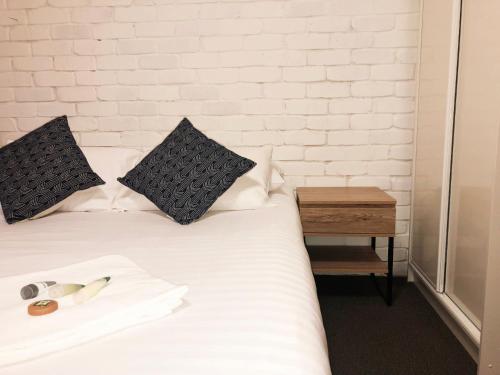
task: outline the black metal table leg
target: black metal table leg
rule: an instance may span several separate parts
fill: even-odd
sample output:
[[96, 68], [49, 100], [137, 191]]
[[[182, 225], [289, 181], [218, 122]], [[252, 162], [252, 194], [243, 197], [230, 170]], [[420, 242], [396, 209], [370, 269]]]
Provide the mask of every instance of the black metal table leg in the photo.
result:
[[394, 242], [394, 237], [389, 237], [388, 240], [388, 263], [387, 284], [387, 294], [386, 299], [387, 305], [391, 306], [392, 304], [392, 298], [393, 276], [393, 264]]
[[[376, 249], [376, 237], [371, 237], [371, 248], [375, 253]], [[374, 273], [370, 273], [370, 275], [373, 280], [375, 279], [375, 275]]]

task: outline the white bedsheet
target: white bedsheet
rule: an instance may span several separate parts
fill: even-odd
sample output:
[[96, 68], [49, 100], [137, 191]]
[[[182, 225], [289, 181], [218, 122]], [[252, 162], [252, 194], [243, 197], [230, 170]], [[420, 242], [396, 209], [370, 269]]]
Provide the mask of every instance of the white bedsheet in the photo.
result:
[[[330, 374], [324, 331], [309, 262], [302, 240], [298, 214], [292, 195], [273, 192], [271, 199], [277, 205], [256, 210], [242, 211], [211, 212], [201, 220], [188, 226], [181, 226], [170, 221], [159, 212], [60, 212], [39, 220], [9, 225], [0, 223], [0, 277], [38, 271], [58, 267], [108, 254], [120, 254], [126, 256], [152, 274], [177, 284], [190, 286], [184, 305], [175, 313], [161, 320], [125, 330], [90, 343], [42, 358], [0, 369], [0, 374], [23, 374], [52, 375], [56, 374], [187, 375], [245, 375], [292, 374], [311, 375]], [[0, 322], [0, 327], [9, 322]]]

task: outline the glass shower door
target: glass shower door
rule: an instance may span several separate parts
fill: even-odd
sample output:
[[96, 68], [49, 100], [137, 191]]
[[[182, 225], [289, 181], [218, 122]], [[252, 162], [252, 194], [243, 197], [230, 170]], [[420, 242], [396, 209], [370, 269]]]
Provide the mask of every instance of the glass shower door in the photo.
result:
[[495, 173], [500, 119], [500, 25], [497, 18], [500, 14], [500, 2], [496, 0], [462, 0], [462, 19], [455, 116], [448, 237], [445, 292], [462, 310], [475, 325], [480, 329], [483, 312], [485, 281], [490, 224], [491, 207]]
[[412, 211], [412, 227], [410, 260], [413, 267], [417, 269], [440, 293], [444, 290], [444, 272], [447, 202], [448, 204], [450, 154], [452, 136], [454, 95], [458, 38], [459, 0], [423, 1], [419, 78], [415, 163]]

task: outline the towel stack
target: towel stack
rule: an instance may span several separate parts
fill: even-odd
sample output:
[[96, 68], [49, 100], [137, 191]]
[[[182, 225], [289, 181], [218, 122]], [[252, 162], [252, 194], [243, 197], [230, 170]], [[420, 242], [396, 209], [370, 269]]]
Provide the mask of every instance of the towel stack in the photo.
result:
[[[171, 313], [174, 309], [182, 304], [182, 298], [189, 289], [185, 286], [177, 286], [160, 279], [154, 278], [125, 257], [112, 255], [65, 267], [46, 271], [0, 279], [0, 294], [2, 301], [0, 308], [0, 321], [3, 328], [0, 337], [0, 367], [31, 359], [75, 346], [126, 328], [161, 318]], [[27, 306], [35, 300], [49, 298], [44, 294], [32, 300], [23, 301], [18, 293], [23, 286], [37, 281], [54, 280], [60, 283], [78, 283], [85, 284], [105, 276], [111, 276], [111, 281], [97, 296], [81, 305], [75, 305], [71, 295], [58, 299], [59, 309], [51, 314], [33, 317], [27, 314]]]

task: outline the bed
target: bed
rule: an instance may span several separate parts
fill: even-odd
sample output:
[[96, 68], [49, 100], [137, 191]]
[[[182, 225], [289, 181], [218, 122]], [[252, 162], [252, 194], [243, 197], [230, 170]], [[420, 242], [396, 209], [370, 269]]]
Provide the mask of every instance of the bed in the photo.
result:
[[189, 285], [184, 305], [173, 314], [159, 321], [128, 329], [95, 341], [42, 358], [0, 369], [0, 374], [102, 374], [160, 374], [205, 375], [284, 374], [321, 375], [330, 373], [324, 330], [309, 262], [303, 243], [299, 217], [293, 195], [281, 189], [270, 194], [270, 205], [254, 210], [209, 212], [203, 219], [188, 226], [181, 226], [165, 218], [161, 211], [97, 212], [57, 212], [43, 219], [9, 225], [0, 219], [0, 277], [9, 276], [63, 266], [109, 254], [124, 255], [154, 275], [179, 285]]

